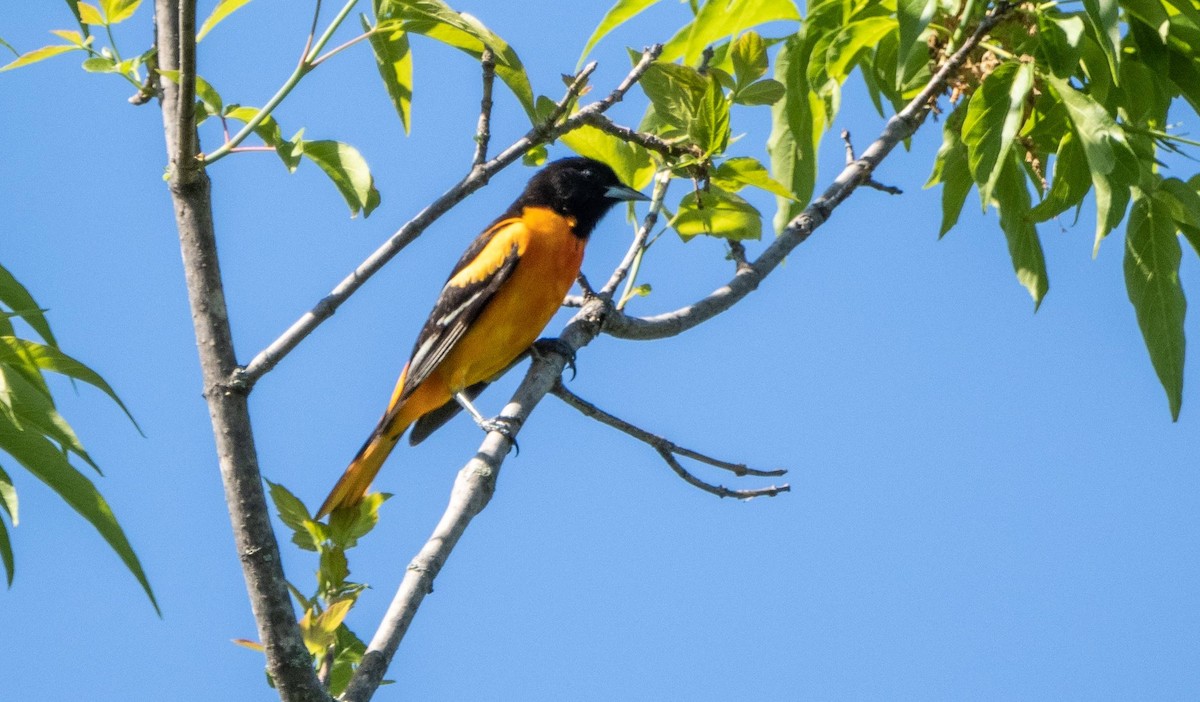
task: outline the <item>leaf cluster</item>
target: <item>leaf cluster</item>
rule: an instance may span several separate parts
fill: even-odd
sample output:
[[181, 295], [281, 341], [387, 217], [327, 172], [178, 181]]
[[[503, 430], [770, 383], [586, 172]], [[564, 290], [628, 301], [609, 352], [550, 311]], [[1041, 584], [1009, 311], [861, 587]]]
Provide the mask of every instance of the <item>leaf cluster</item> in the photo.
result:
[[[90, 479], [70, 462], [73, 457], [100, 474], [99, 467], [83, 446], [75, 432], [58, 410], [46, 374], [53, 373], [96, 387], [112, 399], [133, 422], [132, 416], [108, 383], [93, 370], [61, 350], [42, 309], [25, 287], [4, 268], [0, 266], [0, 450], [17, 464], [47, 485], [97, 530], [139, 582], [157, 610], [157, 604], [146, 576], [138, 559], [107, 502]], [[18, 496], [10, 475], [0, 465], [0, 557], [10, 586], [14, 575], [14, 558], [9, 530], [4, 517], [15, 527], [19, 522]], [[36, 341], [20, 335], [14, 321], [23, 322], [41, 341]]]

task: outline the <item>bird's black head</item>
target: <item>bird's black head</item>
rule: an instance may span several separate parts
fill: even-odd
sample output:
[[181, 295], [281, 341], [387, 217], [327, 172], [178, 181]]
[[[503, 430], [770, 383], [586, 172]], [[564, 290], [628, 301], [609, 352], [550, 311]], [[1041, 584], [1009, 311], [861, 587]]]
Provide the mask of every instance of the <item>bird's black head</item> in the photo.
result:
[[521, 196], [509, 210], [518, 215], [524, 207], [546, 207], [575, 220], [574, 234], [585, 239], [600, 220], [617, 202], [649, 199], [643, 194], [624, 185], [609, 166], [599, 161], [581, 157], [571, 157], [552, 162], [530, 180]]

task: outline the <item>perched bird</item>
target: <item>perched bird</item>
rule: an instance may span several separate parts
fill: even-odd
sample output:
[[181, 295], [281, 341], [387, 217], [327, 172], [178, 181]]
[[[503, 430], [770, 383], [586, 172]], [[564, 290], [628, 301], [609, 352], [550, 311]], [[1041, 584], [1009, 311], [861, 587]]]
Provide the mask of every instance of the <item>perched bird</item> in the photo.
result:
[[317, 512], [318, 519], [339, 507], [354, 505], [362, 499], [386, 458], [409, 426], [416, 423], [410, 441], [415, 444], [457, 412], [456, 401], [485, 429], [497, 428], [470, 405], [478, 391], [528, 350], [557, 310], [580, 272], [586, 241], [598, 222], [617, 202], [649, 199], [621, 183], [610, 166], [592, 159], [575, 157], [555, 161], [533, 176], [518, 199], [473, 241], [452, 271], [414, 345], [413, 353], [400, 375], [385, 414]]

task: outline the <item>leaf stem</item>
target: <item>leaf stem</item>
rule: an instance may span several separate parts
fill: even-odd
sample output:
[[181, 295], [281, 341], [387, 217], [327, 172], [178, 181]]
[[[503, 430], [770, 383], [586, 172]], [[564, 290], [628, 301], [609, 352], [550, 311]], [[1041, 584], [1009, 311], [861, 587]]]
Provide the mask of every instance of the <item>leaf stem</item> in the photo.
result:
[[229, 140], [210, 154], [202, 156], [202, 160], [208, 165], [227, 155], [253, 133], [254, 131], [290, 93], [305, 75], [312, 70], [320, 61], [313, 61], [329, 41], [334, 33], [359, 0], [348, 0], [323, 33], [312, 45], [290, 76], [270, 100]]

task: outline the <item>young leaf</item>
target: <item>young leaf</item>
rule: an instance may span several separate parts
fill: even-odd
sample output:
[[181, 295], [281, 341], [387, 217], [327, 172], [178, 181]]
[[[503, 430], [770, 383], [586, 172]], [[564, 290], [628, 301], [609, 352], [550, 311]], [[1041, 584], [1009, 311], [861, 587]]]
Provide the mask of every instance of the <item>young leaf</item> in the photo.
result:
[[816, 180], [818, 150], [821, 137], [827, 126], [825, 104], [811, 88], [807, 78], [807, 67], [813, 42], [812, 29], [806, 24], [799, 33], [787, 39], [776, 57], [775, 76], [786, 87], [785, 98], [772, 105], [772, 129], [768, 142], [768, 149], [771, 159], [771, 171], [795, 196], [796, 200], [777, 198], [777, 211], [774, 221], [775, 231], [782, 231], [791, 219], [797, 215], [811, 199]]
[[469, 14], [456, 12], [441, 0], [388, 0], [381, 3], [377, 15], [377, 22], [383, 23], [388, 20], [403, 20], [403, 29], [409, 32], [423, 35], [464, 51], [478, 60], [485, 46], [493, 51], [496, 63], [495, 73], [512, 91], [532, 121], [535, 117], [534, 95], [523, 65], [513, 49], [478, 20]]
[[91, 385], [102, 391], [112, 399], [141, 433], [141, 429], [128, 409], [116, 394], [112, 387], [97, 373], [87, 366], [64, 353], [55, 346], [42, 345], [32, 341], [10, 337], [0, 337], [0, 344], [14, 353], [19, 353], [28, 358], [41, 370], [55, 372]]
[[695, 143], [703, 149], [706, 155], [710, 155], [723, 153], [728, 144], [731, 135], [730, 116], [730, 106], [716, 77], [708, 76], [706, 90], [695, 105], [694, 119], [686, 128]]
[[281, 485], [267, 480], [269, 494], [281, 520], [284, 524], [294, 531], [301, 531], [305, 529], [304, 523], [312, 520], [311, 514], [300, 499]]
[[83, 24], [92, 25], [107, 25], [108, 23], [98, 7], [85, 2], [77, 2], [76, 6], [80, 20]]
[[1064, 78], [1068, 78], [1073, 75], [1078, 65], [1080, 56], [1079, 45], [1085, 29], [1084, 20], [1077, 15], [1062, 16], [1047, 14], [1038, 14], [1038, 39], [1037, 49], [1043, 63], [1048, 66], [1055, 75]]
[[1081, 203], [1091, 186], [1091, 178], [1087, 160], [1078, 138], [1069, 130], [1062, 138], [1055, 157], [1052, 184], [1044, 199], [1030, 212], [1033, 220], [1039, 222], [1048, 220]]
[[25, 320], [47, 344], [57, 347], [57, 342], [41, 309], [34, 299], [25, 287], [17, 281], [7, 269], [0, 265], [0, 303], [8, 307], [9, 311]]
[[142, 0], [99, 0], [108, 24], [109, 25], [114, 25], [129, 19], [136, 11], [140, 5]]
[[11, 587], [13, 580], [15, 566], [14, 559], [7, 527], [2, 519], [0, 519], [0, 560], [2, 560], [4, 567], [8, 586]]
[[6, 422], [0, 420], [0, 449], [7, 453], [62, 497], [65, 501], [91, 524], [117, 554], [142, 587], [157, 612], [161, 613], [149, 583], [138, 559], [107, 503], [91, 481], [70, 464], [63, 453], [58, 450], [45, 438], [32, 432], [18, 430]]
[[761, 239], [761, 215], [756, 208], [739, 196], [723, 191], [717, 187], [711, 187], [708, 192], [694, 191], [683, 197], [676, 214], [669, 222], [685, 242], [701, 234], [733, 240]]
[[738, 157], [725, 160], [711, 177], [711, 182], [727, 192], [735, 192], [747, 185], [753, 186], [774, 194], [778, 197], [795, 200], [795, 196], [781, 183], [772, 178], [766, 168], [756, 159], [749, 157]]
[[212, 12], [202, 25], [197, 35], [196, 40], [198, 42], [204, 39], [213, 28], [235, 11], [247, 4], [251, 0], [220, 0]]
[[1097, 224], [1094, 251], [1098, 250], [1101, 240], [1122, 220], [1130, 195], [1129, 188], [1138, 182], [1139, 168], [1137, 156], [1130, 147], [1123, 130], [1116, 123], [1103, 106], [1089, 95], [1076, 90], [1065, 80], [1052, 76], [1044, 76], [1066, 107], [1075, 132], [1083, 148], [1096, 192]]
[[[401, 121], [406, 135], [410, 132], [410, 123], [412, 92], [412, 56], [407, 33], [402, 29], [383, 29], [370, 35], [369, 39], [375, 58], [378, 70], [389, 97]], [[365, 17], [363, 21], [364, 29], [368, 28]]]
[[1001, 227], [1005, 234], [1014, 270], [1021, 285], [1026, 288], [1034, 301], [1036, 311], [1048, 290], [1048, 280], [1043, 251], [1035, 226], [1030, 215], [1030, 199], [1023, 170], [1018, 156], [1011, 154], [1005, 160], [995, 191], [995, 203], [999, 209]]
[[8, 515], [14, 526], [19, 525], [19, 504], [18, 497], [9, 475], [1, 466], [0, 469], [0, 508]]
[[672, 61], [682, 56], [685, 63], [694, 64], [705, 47], [752, 27], [772, 21], [800, 21], [800, 16], [793, 0], [714, 0], [703, 4], [692, 22], [682, 28], [664, 45], [661, 61]]
[[1156, 200], [1161, 200], [1171, 208], [1172, 216], [1180, 230], [1188, 240], [1198, 255], [1200, 255], [1200, 195], [1194, 187], [1176, 178], [1169, 178], [1162, 181], [1155, 193]]
[[896, 85], [899, 86], [904, 83], [906, 66], [908, 57], [918, 42], [918, 38], [928, 25], [937, 6], [937, 0], [898, 0], [897, 4], [899, 29], [899, 40], [896, 67]]
[[1133, 306], [1154, 368], [1167, 394], [1173, 420], [1177, 420], [1181, 406], [1185, 349], [1184, 322], [1186, 303], [1178, 275], [1181, 253], [1175, 225], [1168, 207], [1157, 198], [1146, 195], [1139, 190], [1134, 200], [1127, 227], [1124, 269], [1128, 295]]
[[735, 103], [749, 106], [758, 105], [770, 105], [774, 104], [783, 98], [786, 92], [784, 86], [776, 80], [768, 78], [745, 86], [737, 90], [731, 97]]
[[763, 76], [768, 68], [768, 60], [765, 43], [757, 32], [750, 31], [745, 33], [734, 42], [730, 48], [730, 57], [736, 81], [737, 86], [749, 85]]
[[351, 211], [351, 217], [355, 217], [361, 212], [364, 217], [369, 216], [379, 203], [379, 195], [365, 160], [357, 150], [345, 143], [328, 140], [302, 141], [303, 151], [302, 155], [313, 161], [328, 175], [344, 198]]
[[78, 50], [82, 47], [72, 45], [48, 45], [22, 55], [13, 61], [1, 67], [0, 72], [4, 72], [32, 64], [63, 53]]
[[925, 187], [931, 187], [938, 183], [942, 184], [942, 209], [943, 213], [939, 235], [939, 239], [949, 232], [958, 221], [967, 196], [973, 183], [968, 162], [967, 150], [960, 137], [963, 119], [966, 112], [965, 107], [958, 107], [946, 121], [943, 130], [943, 143], [936, 155], [934, 168]]
[[[872, 16], [849, 23], [833, 34], [828, 35], [825, 41], [819, 42], [815, 49], [820, 55], [814, 57], [810, 62], [808, 69], [810, 82], [818, 82], [823, 75], [839, 84], [845, 81], [862, 56], [869, 54], [882, 41], [884, 37], [896, 29], [896, 19], [890, 16]], [[820, 51], [823, 44], [825, 51]]]
[[997, 68], [985, 78], [981, 86], [971, 97], [962, 127], [962, 140], [968, 150], [968, 162], [973, 176], [978, 186], [984, 208], [990, 202], [993, 189], [1007, 161], [1014, 139], [1022, 124], [1026, 99], [1033, 85], [1033, 64], [1019, 62], [1007, 62]]
[[660, 0], [618, 0], [602, 19], [587, 41], [577, 64], [577, 69], [582, 66], [585, 59], [593, 47], [606, 35]]
[[1117, 0], [1084, 0], [1086, 16], [1107, 59], [1114, 83], [1119, 83], [1120, 35], [1119, 9]]

